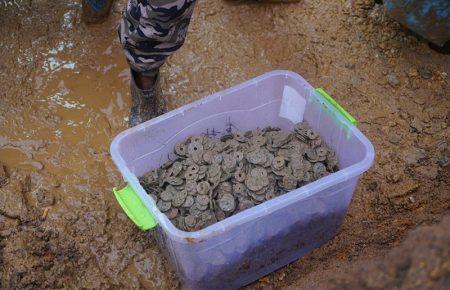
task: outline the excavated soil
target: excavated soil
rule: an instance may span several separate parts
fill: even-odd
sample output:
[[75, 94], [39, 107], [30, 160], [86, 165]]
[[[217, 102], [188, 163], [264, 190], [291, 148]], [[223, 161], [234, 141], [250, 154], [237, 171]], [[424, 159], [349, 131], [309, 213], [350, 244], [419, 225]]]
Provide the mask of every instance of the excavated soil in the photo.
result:
[[[385, 15], [378, 0], [305, 0], [292, 4], [265, 4], [254, 1], [199, 0], [186, 43], [182, 49], [168, 61], [162, 72], [164, 93], [174, 108], [273, 69], [286, 69], [298, 72], [314, 86], [326, 88], [360, 123], [359, 127], [375, 145], [376, 158], [373, 166], [361, 179], [340, 232], [333, 240], [301, 259], [252, 284], [247, 288], [314, 288], [325, 289], [360, 288], [445, 289], [450, 284], [448, 219], [450, 199], [448, 154], [450, 105], [449, 94], [450, 56], [438, 53]], [[79, 1], [7, 1], [0, 2], [0, 213], [0, 288], [130, 288], [171, 289], [181, 286], [162, 255], [151, 232], [140, 232], [127, 218], [115, 201], [110, 189], [120, 184], [121, 178], [109, 155], [109, 144], [116, 134], [126, 128], [129, 108], [129, 71], [118, 43], [116, 27], [124, 1], [118, 1], [106, 23], [88, 26], [81, 22]]]

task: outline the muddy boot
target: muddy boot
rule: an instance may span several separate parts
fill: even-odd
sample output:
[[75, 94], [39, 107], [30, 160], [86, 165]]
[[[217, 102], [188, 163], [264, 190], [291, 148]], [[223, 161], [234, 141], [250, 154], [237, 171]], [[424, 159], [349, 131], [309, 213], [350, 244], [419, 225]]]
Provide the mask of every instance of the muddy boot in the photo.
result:
[[113, 0], [82, 0], [82, 20], [86, 23], [90, 24], [99, 23], [103, 22], [107, 17], [112, 6]]
[[162, 92], [159, 73], [158, 73], [154, 84], [152, 88], [147, 90], [143, 90], [138, 87], [136, 83], [134, 72], [132, 70], [131, 75], [131, 89], [132, 105], [130, 114], [129, 119], [129, 127], [132, 127], [163, 114], [167, 111], [166, 103], [162, 95]]

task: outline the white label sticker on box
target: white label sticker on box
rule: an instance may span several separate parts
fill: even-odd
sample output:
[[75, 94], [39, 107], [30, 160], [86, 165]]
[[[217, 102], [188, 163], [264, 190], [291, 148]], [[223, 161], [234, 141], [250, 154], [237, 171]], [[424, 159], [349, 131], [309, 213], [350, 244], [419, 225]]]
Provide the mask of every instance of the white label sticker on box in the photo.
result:
[[281, 104], [279, 116], [287, 119], [293, 122], [294, 124], [302, 121], [306, 105], [306, 101], [304, 97], [303, 97], [293, 88], [289, 86], [285, 86], [283, 92], [282, 102]]

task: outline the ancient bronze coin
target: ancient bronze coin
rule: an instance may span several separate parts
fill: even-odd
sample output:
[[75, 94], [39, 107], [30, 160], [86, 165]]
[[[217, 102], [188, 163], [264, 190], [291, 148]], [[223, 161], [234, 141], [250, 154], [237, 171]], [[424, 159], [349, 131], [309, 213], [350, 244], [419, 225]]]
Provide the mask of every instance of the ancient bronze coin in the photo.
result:
[[206, 208], [202, 209], [204, 208], [200, 206], [200, 209], [199, 206], [197, 203], [193, 203], [195, 204], [189, 208], [189, 214], [196, 217], [200, 215], [205, 209], [206, 211]]
[[196, 153], [192, 155], [191, 154], [192, 159], [195, 164], [200, 165], [205, 164], [204, 160], [203, 159], [203, 153], [201, 152], [197, 152], [199, 153]]
[[187, 191], [185, 190], [181, 190], [183, 191], [177, 191], [174, 195], [171, 201], [173, 207], [178, 207], [182, 206], [185, 201], [187, 196]]
[[220, 165], [216, 164], [211, 164], [208, 169], [207, 174], [209, 177], [213, 177], [220, 176], [221, 172], [221, 168]]
[[173, 176], [166, 178], [166, 182], [170, 184], [171, 185], [176, 186], [180, 185], [184, 183], [184, 180], [181, 178]]
[[194, 199], [196, 199], [196, 203], [199, 205], [204, 206], [209, 204], [210, 200], [210, 199], [208, 195], [199, 195]]
[[311, 129], [307, 129], [309, 130], [306, 130], [306, 137], [311, 140], [315, 139], [319, 136]]
[[214, 164], [221, 164], [223, 160], [223, 158], [222, 154], [218, 153], [214, 155], [213, 154], [212, 161], [210, 161]]
[[208, 194], [211, 188], [210, 183], [206, 181], [202, 181], [197, 184], [197, 192], [200, 194]]
[[318, 162], [314, 164], [312, 168], [313, 174], [314, 179], [318, 179], [325, 176], [328, 173], [326, 167], [323, 163], [319, 162]]
[[251, 146], [255, 147], [255, 148], [264, 146], [266, 144], [267, 140], [267, 138], [265, 136], [256, 134], [255, 136], [251, 137], [250, 141], [248, 142], [252, 145]]
[[197, 192], [197, 182], [194, 180], [186, 180], [185, 189], [189, 195], [195, 195]]
[[221, 175], [220, 182], [224, 182], [230, 180], [232, 178], [232, 174], [229, 172], [227, 171], [225, 172]]
[[315, 150], [310, 148], [306, 150], [306, 156], [309, 161], [313, 162], [317, 162], [319, 158]]
[[231, 183], [229, 182], [223, 182], [219, 184], [218, 189], [219, 192], [227, 193], [231, 194], [233, 190], [233, 187]]
[[247, 188], [254, 192], [262, 190], [265, 187], [269, 184], [269, 179], [266, 177], [248, 177], [245, 181], [245, 186], [246, 184]]
[[180, 156], [186, 156], [187, 152], [187, 148], [185, 143], [184, 142], [180, 142], [176, 144], [175, 149], [175, 153]]
[[153, 194], [149, 194], [151, 198], [155, 201], [156, 204], [158, 200], [158, 199], [157, 195]]
[[199, 166], [197, 164], [193, 164], [189, 166], [186, 170], [187, 172], [195, 174], [199, 172]]
[[172, 168], [172, 172], [174, 176], [178, 176], [178, 174], [182, 171], [183, 167], [181, 162], [174, 162], [174, 163], [171, 168]]
[[249, 194], [254, 202], [259, 204], [260, 203], [264, 201], [265, 199], [265, 194], [256, 194], [255, 192], [249, 191]]
[[237, 141], [243, 143], [247, 141], [247, 139], [242, 132], [238, 131], [234, 131], [236, 132], [233, 132], [233, 138]]
[[231, 154], [224, 154], [223, 157], [222, 168], [226, 171], [230, 172], [231, 171], [235, 168], [237, 161], [236, 163], [236, 158]]
[[265, 195], [265, 199], [268, 200], [270, 200], [276, 197], [275, 191], [272, 187], [271, 189], [266, 191]]
[[185, 200], [182, 206], [182, 207], [186, 208], [190, 208], [194, 203], [194, 201], [195, 201], [193, 196], [189, 195], [188, 195]]
[[240, 170], [239, 171], [235, 171], [234, 176], [235, 180], [238, 182], [244, 182], [246, 178], [246, 175], [244, 171]]
[[277, 156], [273, 158], [272, 165], [275, 170], [280, 170], [284, 168], [285, 164], [285, 158], [281, 156]]
[[307, 171], [309, 172], [305, 172], [303, 179], [304, 182], [307, 183], [311, 182], [313, 177], [311, 173], [312, 172]]
[[272, 146], [278, 148], [276, 147], [280, 147], [285, 144], [289, 141], [291, 137], [291, 133], [289, 132], [283, 131], [280, 131], [276, 132], [272, 137]]
[[204, 151], [203, 154], [203, 160], [206, 164], [210, 164], [212, 163], [213, 155], [216, 154], [212, 151], [208, 150], [209, 151]]
[[237, 162], [239, 162], [243, 160], [244, 158], [244, 153], [241, 151], [235, 151], [233, 154], [235, 159], [236, 159]]
[[161, 212], [165, 212], [169, 210], [171, 207], [171, 203], [172, 202], [168, 201], [159, 200], [157, 204], [157, 206]]
[[163, 191], [160, 195], [160, 198], [164, 201], [171, 201], [173, 198], [173, 192], [171, 192], [167, 190]]
[[157, 170], [153, 170], [151, 171], [140, 178], [140, 182], [146, 184], [157, 184], [159, 176], [158, 177], [158, 172]]
[[177, 217], [178, 213], [178, 209], [176, 208], [171, 208], [171, 209], [165, 212], [166, 216], [170, 219], [175, 219], [173, 218]]
[[206, 165], [201, 165], [199, 168], [198, 174], [201, 175], [205, 174], [207, 172], [208, 168]]
[[239, 211], [241, 211], [254, 207], [255, 205], [252, 201], [245, 199], [244, 199], [239, 202], [239, 206], [238, 207]]
[[236, 207], [236, 203], [234, 197], [230, 194], [226, 193], [228, 194], [224, 194], [220, 200], [218, 201], [220, 209], [225, 212], [230, 212], [234, 211]]
[[201, 154], [202, 157], [203, 153], [203, 145], [199, 142], [191, 142], [188, 146], [187, 150], [189, 155], [194, 155]]
[[196, 136], [191, 137], [191, 143], [193, 142], [202, 144], [204, 141], [204, 137], [200, 135]]
[[245, 196], [247, 193], [247, 188], [244, 183], [237, 183], [233, 185], [233, 193], [238, 195]]
[[[205, 211], [200, 215], [201, 227], [199, 228], [204, 228], [209, 226], [210, 225], [211, 225], [218, 221], [213, 213], [214, 212], [209, 211]], [[197, 223], [197, 226], [199, 226], [199, 223]]]
[[291, 175], [285, 175], [283, 178], [282, 183], [282, 187], [287, 190], [292, 190], [296, 188], [297, 186], [297, 179]]
[[264, 168], [260, 167], [256, 167], [251, 170], [249, 175], [252, 177], [267, 177], [267, 172]]
[[246, 158], [248, 161], [249, 162], [256, 165], [261, 165], [265, 163], [267, 159], [266, 155], [263, 150], [259, 149], [257, 149], [248, 153], [247, 152]]
[[185, 179], [187, 180], [191, 180], [196, 181], [198, 179], [198, 175], [197, 173], [193, 173], [189, 171], [186, 171], [185, 174]]
[[265, 153], [266, 157], [266, 162], [261, 166], [266, 167], [267, 167], [271, 166], [274, 158], [274, 155], [267, 150]]
[[195, 226], [196, 224], [196, 217], [192, 215], [187, 215], [184, 219], [184, 221], [186, 226], [191, 228]]

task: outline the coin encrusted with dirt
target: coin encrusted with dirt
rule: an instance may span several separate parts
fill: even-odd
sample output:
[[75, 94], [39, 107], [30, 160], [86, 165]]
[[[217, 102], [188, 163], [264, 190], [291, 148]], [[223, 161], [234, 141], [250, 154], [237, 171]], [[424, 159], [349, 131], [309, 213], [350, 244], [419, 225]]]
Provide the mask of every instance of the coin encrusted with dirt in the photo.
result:
[[203, 136], [192, 136], [174, 146], [175, 160], [169, 160], [159, 168], [149, 172], [139, 179], [141, 184], [155, 201], [158, 207], [173, 223], [176, 227], [184, 231], [197, 231], [228, 217], [286, 193], [325, 176], [338, 170], [335, 151], [326, 145], [322, 138], [305, 122], [295, 124], [293, 131], [284, 131], [278, 128], [269, 127], [245, 132], [234, 132], [225, 134], [218, 138]]

